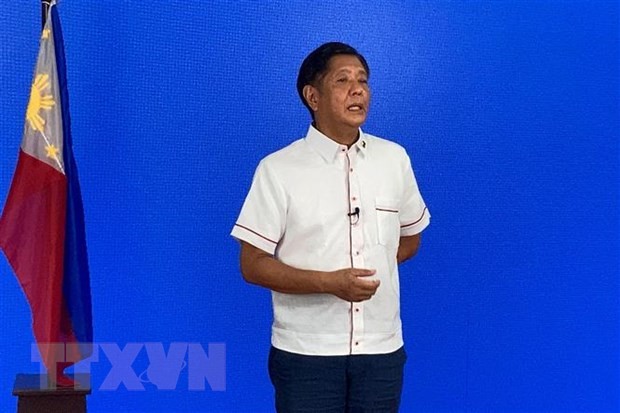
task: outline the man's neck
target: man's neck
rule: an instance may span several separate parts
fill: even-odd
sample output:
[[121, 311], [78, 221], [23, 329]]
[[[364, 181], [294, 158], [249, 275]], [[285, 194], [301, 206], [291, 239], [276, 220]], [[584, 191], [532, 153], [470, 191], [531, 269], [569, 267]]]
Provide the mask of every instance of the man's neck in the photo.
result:
[[313, 126], [323, 134], [332, 140], [342, 145], [347, 145], [345, 146], [350, 147], [359, 139], [359, 129], [357, 128], [343, 127], [339, 128], [327, 127], [314, 121]]

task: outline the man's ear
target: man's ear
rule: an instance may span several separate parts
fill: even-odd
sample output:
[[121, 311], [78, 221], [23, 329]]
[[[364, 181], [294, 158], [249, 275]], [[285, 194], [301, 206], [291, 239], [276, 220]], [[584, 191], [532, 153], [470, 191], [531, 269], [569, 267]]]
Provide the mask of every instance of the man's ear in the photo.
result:
[[317, 88], [311, 85], [306, 85], [303, 89], [303, 95], [305, 100], [312, 110], [316, 112], [318, 108], [318, 101], [319, 99], [318, 92]]

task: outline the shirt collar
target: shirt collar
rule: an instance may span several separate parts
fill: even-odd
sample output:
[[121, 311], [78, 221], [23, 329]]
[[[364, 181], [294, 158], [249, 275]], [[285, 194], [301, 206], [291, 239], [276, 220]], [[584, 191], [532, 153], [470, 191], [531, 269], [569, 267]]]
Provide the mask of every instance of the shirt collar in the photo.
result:
[[[336, 142], [322, 133], [312, 125], [310, 125], [305, 139], [308, 144], [316, 151], [328, 162], [333, 162], [339, 152], [347, 149], [346, 145], [343, 145]], [[354, 149], [363, 154], [367, 151], [369, 138], [359, 129], [359, 138], [355, 144], [349, 150]]]

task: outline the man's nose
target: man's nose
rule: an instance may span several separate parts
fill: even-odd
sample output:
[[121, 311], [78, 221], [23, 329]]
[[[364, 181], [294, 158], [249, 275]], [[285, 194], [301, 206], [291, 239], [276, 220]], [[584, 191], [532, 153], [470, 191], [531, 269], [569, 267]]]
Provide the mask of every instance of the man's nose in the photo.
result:
[[354, 82], [354, 83], [351, 90], [351, 94], [358, 95], [360, 95], [364, 93], [364, 88], [361, 82]]

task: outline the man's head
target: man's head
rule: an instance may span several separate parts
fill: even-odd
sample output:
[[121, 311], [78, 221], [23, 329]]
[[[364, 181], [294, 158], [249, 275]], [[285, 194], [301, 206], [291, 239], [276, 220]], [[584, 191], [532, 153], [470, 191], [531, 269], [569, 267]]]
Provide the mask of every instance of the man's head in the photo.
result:
[[370, 93], [368, 86], [369, 67], [364, 57], [355, 48], [343, 43], [331, 42], [322, 45], [308, 55], [304, 60], [300, 68], [297, 80], [297, 89], [302, 102], [308, 109], [315, 122], [355, 127], [359, 127], [365, 120], [369, 105]]

